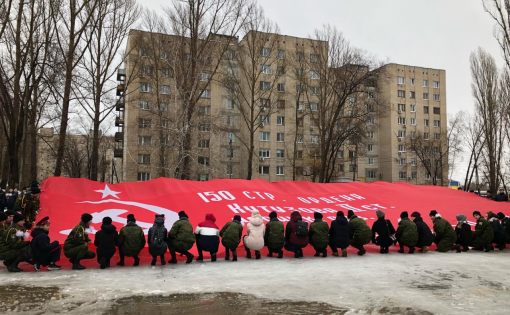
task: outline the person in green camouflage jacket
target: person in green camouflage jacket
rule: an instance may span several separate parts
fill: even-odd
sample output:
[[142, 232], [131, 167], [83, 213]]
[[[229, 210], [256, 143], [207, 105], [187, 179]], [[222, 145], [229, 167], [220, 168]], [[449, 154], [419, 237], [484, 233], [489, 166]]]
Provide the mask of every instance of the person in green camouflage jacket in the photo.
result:
[[364, 246], [370, 242], [371, 238], [371, 230], [364, 220], [356, 216], [352, 210], [348, 210], [348, 215], [350, 232], [351, 246], [355, 247], [358, 251], [358, 255], [363, 256], [366, 252]]
[[456, 241], [456, 232], [448, 221], [441, 217], [436, 210], [432, 210], [429, 215], [433, 223], [433, 228], [435, 236], [434, 241], [437, 247], [436, 251], [441, 252], [447, 252], [453, 249], [454, 245]]
[[138, 266], [140, 261], [139, 254], [144, 247], [146, 243], [146, 241], [143, 230], [141, 227], [136, 224], [136, 220], [134, 214], [129, 214], [127, 217], [127, 222], [126, 226], [122, 227], [119, 233], [119, 261], [118, 266], [124, 266], [125, 261], [125, 256], [133, 257], [134, 261], [134, 266]]
[[410, 254], [414, 253], [415, 249], [418, 239], [418, 232], [416, 224], [413, 221], [409, 220], [408, 213], [407, 211], [403, 211], [400, 216], [401, 220], [398, 225], [396, 233], [396, 238], [399, 243], [400, 248], [399, 251], [400, 253], [404, 253], [404, 246], [409, 247], [409, 252]]
[[89, 227], [92, 220], [92, 216], [88, 213], [84, 213], [81, 217], [81, 222], [75, 227], [71, 231], [64, 243], [64, 252], [65, 256], [69, 259], [72, 264], [72, 270], [82, 270], [86, 268], [79, 263], [83, 259], [91, 259], [95, 258], [95, 253], [89, 250], [88, 246], [92, 241], [89, 239], [87, 230]]
[[40, 205], [39, 194], [34, 194], [30, 192], [24, 192], [23, 194], [19, 195], [17, 199], [14, 207], [15, 211], [20, 213], [24, 216], [25, 220], [28, 225], [32, 225], [36, 218]]
[[476, 250], [488, 252], [494, 250], [493, 245], [492, 247], [492, 242], [494, 238], [494, 233], [493, 228], [489, 222], [483, 217], [479, 211], [474, 211], [473, 216], [477, 221], [475, 228], [473, 244], [474, 249]]
[[283, 256], [283, 248], [285, 240], [284, 224], [280, 221], [278, 217], [277, 212], [273, 211], [269, 215], [270, 220], [266, 225], [264, 240], [265, 244], [268, 248], [268, 257], [273, 257], [274, 252], [277, 256], [280, 260]]
[[171, 229], [168, 234], [168, 245], [170, 252], [171, 256], [171, 260], [168, 262], [173, 264], [177, 263], [176, 253], [184, 254], [187, 258], [186, 263], [191, 263], [194, 257], [189, 251], [193, 246], [196, 240], [192, 225], [189, 221], [188, 216], [184, 211], [179, 211], [179, 220], [174, 223]]
[[237, 249], [241, 240], [243, 228], [241, 224], [241, 218], [239, 215], [235, 215], [232, 221], [226, 223], [220, 231], [220, 237], [222, 237], [222, 244], [225, 248], [225, 260], [230, 260], [230, 252], [232, 252], [232, 261], [237, 261]]
[[29, 237], [25, 227], [25, 221], [23, 216], [15, 213], [12, 225], [2, 234], [2, 242], [0, 245], [0, 256], [4, 257], [4, 262], [9, 272], [18, 272], [23, 271], [18, 268], [18, 264], [24, 261], [29, 262], [31, 258], [30, 242], [24, 240]]
[[322, 257], [327, 257], [327, 246], [329, 242], [329, 227], [326, 221], [322, 221], [323, 215], [320, 213], [314, 211], [314, 217], [315, 221], [310, 225], [309, 232], [310, 242], [315, 250], [315, 257], [319, 257], [322, 253]]

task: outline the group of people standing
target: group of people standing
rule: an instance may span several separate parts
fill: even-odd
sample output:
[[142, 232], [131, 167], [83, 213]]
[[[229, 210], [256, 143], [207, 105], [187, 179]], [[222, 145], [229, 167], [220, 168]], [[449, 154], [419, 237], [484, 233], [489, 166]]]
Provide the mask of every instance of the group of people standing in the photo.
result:
[[[221, 243], [225, 250], [225, 260], [238, 261], [238, 247], [243, 244], [247, 258], [261, 259], [261, 249], [267, 246], [268, 256], [282, 258], [284, 250], [292, 252], [295, 258], [304, 257], [303, 249], [310, 244], [315, 251], [315, 257], [327, 257], [329, 248], [334, 256], [347, 257], [347, 248], [351, 246], [357, 249], [357, 254], [361, 256], [366, 253], [365, 246], [371, 242], [379, 246], [381, 254], [387, 254], [391, 246], [398, 244], [400, 254], [406, 251], [411, 254], [417, 249], [425, 253], [434, 242], [439, 253], [454, 250], [458, 252], [467, 251], [471, 248], [486, 252], [494, 250], [494, 245], [502, 251], [510, 240], [510, 218], [501, 213], [496, 214], [489, 212], [486, 220], [479, 211], [472, 212], [476, 223], [474, 232], [465, 215], [457, 215], [457, 225], [453, 226], [435, 210], [428, 213], [434, 225], [432, 229], [425, 223], [419, 212], [413, 212], [410, 217], [407, 211], [402, 212], [396, 229], [383, 211], [376, 211], [377, 219], [370, 228], [364, 219], [357, 217], [353, 211], [349, 211], [346, 217], [342, 211], [337, 212], [336, 219], [329, 224], [324, 221], [322, 213], [314, 212], [314, 222], [309, 224], [303, 220], [299, 212], [293, 211], [286, 225], [278, 218], [277, 212], [269, 213], [269, 222], [265, 223], [259, 212], [255, 210], [247, 220], [245, 236], [241, 217], [236, 215], [220, 229], [213, 214], [207, 214], [204, 221], [193, 228], [185, 211], [178, 212], [179, 218], [168, 231], [165, 226], [165, 215], [156, 215], [154, 225], [150, 228], [146, 239], [142, 228], [137, 225], [133, 214], [127, 215], [127, 223], [118, 233], [110, 217], [103, 218], [101, 229], [96, 232], [94, 243], [97, 252], [90, 251], [89, 228], [93, 217], [86, 213], [81, 216], [81, 221], [69, 234], [63, 245], [63, 252], [75, 270], [86, 269], [80, 261], [97, 257], [101, 270], [110, 267], [110, 262], [118, 248], [119, 254], [118, 266], [125, 266], [125, 257], [132, 257], [134, 267], [140, 264], [139, 254], [147, 243], [152, 258], [151, 265], [157, 265], [158, 257], [162, 266], [166, 264], [165, 252], [170, 251], [170, 264], [177, 264], [177, 254], [184, 255], [188, 264], [196, 257], [188, 251], [196, 244], [198, 252], [197, 261], [204, 261], [204, 252], [208, 252], [213, 262], [217, 260], [217, 254]], [[32, 263], [37, 271], [44, 266], [51, 270], [61, 269], [57, 264], [60, 258], [62, 247], [57, 241], [51, 242], [48, 234], [50, 223], [48, 216], [39, 221], [31, 233], [32, 238], [29, 242], [24, 218], [21, 214], [9, 211], [0, 213], [0, 258], [11, 272], [19, 272], [18, 264], [23, 261]]]

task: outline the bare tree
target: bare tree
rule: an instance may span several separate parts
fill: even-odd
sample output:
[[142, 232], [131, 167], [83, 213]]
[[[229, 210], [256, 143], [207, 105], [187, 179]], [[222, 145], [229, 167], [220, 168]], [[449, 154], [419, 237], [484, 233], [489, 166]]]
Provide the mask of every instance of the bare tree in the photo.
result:
[[466, 123], [465, 125], [467, 114], [461, 111], [454, 116], [449, 118], [448, 127], [447, 139], [448, 153], [448, 162], [449, 178], [452, 178], [457, 163], [460, 156], [464, 151], [463, 144], [463, 133], [466, 128]]
[[510, 1], [506, 0], [482, 0], [483, 6], [485, 11], [489, 14], [496, 24], [495, 32], [495, 36], [500, 46], [507, 68], [510, 69]]
[[10, 21], [11, 17], [11, 11], [14, 1], [15, 0], [8, 0], [6, 1], [2, 1], [0, 4], [0, 39], [2, 39], [5, 30]]

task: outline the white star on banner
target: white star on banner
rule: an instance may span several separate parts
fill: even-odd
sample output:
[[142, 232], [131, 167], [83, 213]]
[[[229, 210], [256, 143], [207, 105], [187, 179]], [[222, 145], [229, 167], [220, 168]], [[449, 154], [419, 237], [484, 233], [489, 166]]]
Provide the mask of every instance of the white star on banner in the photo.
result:
[[95, 190], [95, 192], [102, 193], [102, 199], [107, 198], [105, 197], [111, 196], [117, 199], [119, 199], [119, 197], [117, 195], [121, 193], [116, 191], [111, 190], [107, 184], [105, 184], [105, 188], [102, 190]]

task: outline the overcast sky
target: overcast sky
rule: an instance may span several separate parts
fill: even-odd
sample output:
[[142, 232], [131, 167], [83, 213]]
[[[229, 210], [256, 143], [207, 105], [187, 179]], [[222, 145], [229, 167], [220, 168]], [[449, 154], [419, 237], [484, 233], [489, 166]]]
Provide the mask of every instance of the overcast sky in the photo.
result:
[[[482, 0], [267, 0], [258, 0], [264, 9], [267, 16], [278, 24], [282, 34], [307, 37], [313, 34], [314, 30], [326, 24], [330, 24], [338, 28], [353, 45], [375, 55], [379, 60], [416, 66], [444, 69], [446, 73], [447, 107], [449, 115], [461, 110], [472, 111], [473, 107], [469, 61], [469, 54], [480, 46], [493, 54], [502, 66], [502, 61], [498, 45], [493, 35], [494, 23], [483, 9]], [[170, 0], [144, 0], [139, 2], [149, 8], [157, 10], [168, 4]], [[455, 174], [458, 179], [464, 171], [461, 167]]]

